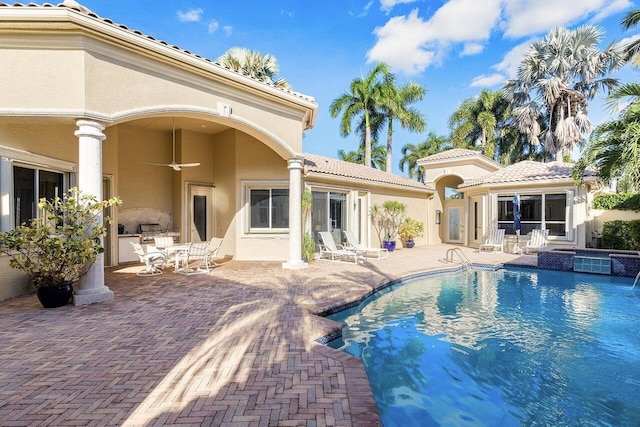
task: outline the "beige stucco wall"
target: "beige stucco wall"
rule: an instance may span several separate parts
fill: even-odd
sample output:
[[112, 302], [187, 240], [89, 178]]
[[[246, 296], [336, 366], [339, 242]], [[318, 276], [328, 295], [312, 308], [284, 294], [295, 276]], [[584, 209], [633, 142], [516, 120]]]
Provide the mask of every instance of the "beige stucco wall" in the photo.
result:
[[608, 210], [592, 209], [591, 214], [593, 218], [592, 222], [589, 226], [588, 232], [602, 233], [605, 222], [618, 220], [623, 221], [640, 220], [640, 212], [621, 210]]
[[[404, 203], [407, 207], [407, 216], [423, 223], [425, 227], [425, 235], [415, 238], [416, 246], [426, 245], [431, 231], [429, 227], [429, 195], [425, 193], [412, 192], [390, 189], [382, 187], [373, 187], [371, 190], [371, 205], [381, 205], [385, 202], [390, 200]], [[371, 232], [371, 246], [378, 247], [382, 244], [373, 226]], [[402, 248], [400, 236], [396, 237], [396, 246], [399, 250]]]

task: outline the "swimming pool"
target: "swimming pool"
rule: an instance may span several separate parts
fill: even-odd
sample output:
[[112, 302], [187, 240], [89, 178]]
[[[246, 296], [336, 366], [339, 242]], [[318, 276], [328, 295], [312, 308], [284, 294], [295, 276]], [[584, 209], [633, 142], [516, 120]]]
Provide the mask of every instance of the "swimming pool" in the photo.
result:
[[524, 269], [503, 269], [495, 271], [481, 270], [427, 276], [391, 286], [355, 307], [329, 317], [346, 323], [343, 338], [328, 343], [363, 360], [383, 423], [387, 427], [398, 426], [453, 425], [469, 426], [562, 425], [639, 425], [640, 411], [640, 289], [631, 290], [631, 279], [586, 274]]

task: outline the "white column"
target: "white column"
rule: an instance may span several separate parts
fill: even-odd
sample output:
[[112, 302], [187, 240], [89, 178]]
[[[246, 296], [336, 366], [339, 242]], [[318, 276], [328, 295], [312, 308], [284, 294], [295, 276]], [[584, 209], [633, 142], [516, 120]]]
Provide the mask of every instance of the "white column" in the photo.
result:
[[292, 269], [298, 269], [307, 268], [308, 264], [302, 260], [302, 220], [301, 207], [302, 185], [302, 172], [304, 161], [302, 158], [293, 158], [288, 160], [289, 178], [289, 260], [281, 265], [283, 268]]
[[[78, 129], [75, 133], [79, 140], [78, 188], [84, 194], [94, 194], [99, 200], [103, 200], [102, 185], [102, 142], [106, 137], [103, 132], [104, 125], [95, 121], [81, 119], [76, 122]], [[81, 278], [74, 292], [74, 305], [84, 305], [113, 300], [114, 294], [104, 283], [104, 254], [98, 254], [96, 261], [91, 267], [86, 275]], [[102, 224], [102, 214], [98, 221]]]

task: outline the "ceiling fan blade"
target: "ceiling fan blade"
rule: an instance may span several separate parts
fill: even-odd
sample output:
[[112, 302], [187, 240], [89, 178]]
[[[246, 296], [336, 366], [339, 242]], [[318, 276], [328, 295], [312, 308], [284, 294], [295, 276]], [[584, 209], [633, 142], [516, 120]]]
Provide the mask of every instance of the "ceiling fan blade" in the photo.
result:
[[144, 163], [148, 165], [163, 166], [171, 166], [171, 164], [163, 163], [154, 163], [146, 162]]
[[185, 167], [195, 167], [200, 165], [200, 163], [180, 163], [182, 164], [178, 164], [178, 166]]

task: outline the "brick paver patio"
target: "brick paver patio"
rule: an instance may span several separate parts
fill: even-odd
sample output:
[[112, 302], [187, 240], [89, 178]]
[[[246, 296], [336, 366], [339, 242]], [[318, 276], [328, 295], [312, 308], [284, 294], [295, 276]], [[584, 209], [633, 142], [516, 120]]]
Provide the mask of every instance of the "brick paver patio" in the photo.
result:
[[[381, 424], [363, 365], [359, 360], [315, 342], [340, 326], [314, 314], [355, 300], [394, 279], [430, 270], [452, 267], [444, 262], [446, 244], [393, 251], [389, 258], [360, 264], [318, 261], [303, 271], [282, 270], [279, 263], [225, 262], [211, 274], [186, 277], [169, 272], [155, 277], [136, 277], [137, 265], [108, 269], [105, 280], [116, 296], [114, 301], [89, 306], [43, 309], [34, 294], [0, 302], [0, 425], [5, 426], [95, 426], [112, 425], [135, 426], [171, 425], [190, 426], [375, 426]], [[473, 263], [498, 264], [511, 261], [535, 264], [535, 257], [480, 253], [468, 248], [461, 248]]]

